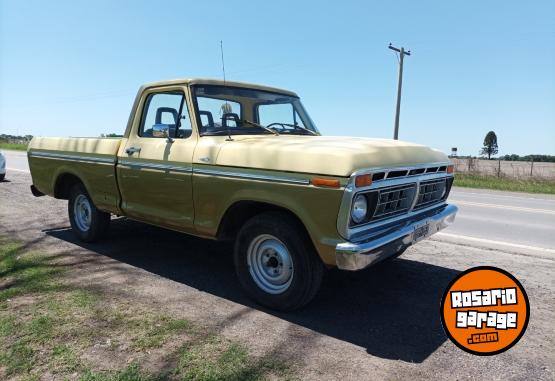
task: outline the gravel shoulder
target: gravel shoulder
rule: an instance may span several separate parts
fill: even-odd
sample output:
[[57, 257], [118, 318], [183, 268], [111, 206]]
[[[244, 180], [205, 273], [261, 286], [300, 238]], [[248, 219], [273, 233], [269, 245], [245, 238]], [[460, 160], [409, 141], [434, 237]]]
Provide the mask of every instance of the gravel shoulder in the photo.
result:
[[[34, 198], [29, 191], [30, 175], [23, 173], [11, 173], [7, 181], [0, 183], [0, 234], [22, 241], [31, 248], [39, 249], [70, 264], [71, 281], [78, 285], [112, 294], [115, 300], [124, 300], [144, 311], [155, 311], [175, 319], [184, 319], [207, 327], [228, 339], [243, 343], [254, 356], [272, 356], [293, 365], [296, 377], [309, 380], [412, 379], [555, 379], [555, 307], [553, 274], [555, 270], [555, 258], [480, 248], [437, 240], [424, 241], [409, 249], [401, 258], [358, 273], [330, 271], [321, 292], [313, 303], [301, 311], [286, 314], [269, 311], [252, 304], [242, 293], [234, 274], [230, 247], [219, 243], [198, 239], [124, 219], [114, 220], [107, 241], [96, 244], [84, 244], [77, 241], [70, 230], [66, 214], [66, 202], [49, 198]], [[440, 298], [447, 284], [461, 271], [480, 264], [500, 267], [512, 273], [521, 281], [530, 298], [531, 318], [527, 332], [518, 344], [507, 352], [491, 357], [480, 357], [467, 354], [453, 345], [443, 333], [439, 316]]]

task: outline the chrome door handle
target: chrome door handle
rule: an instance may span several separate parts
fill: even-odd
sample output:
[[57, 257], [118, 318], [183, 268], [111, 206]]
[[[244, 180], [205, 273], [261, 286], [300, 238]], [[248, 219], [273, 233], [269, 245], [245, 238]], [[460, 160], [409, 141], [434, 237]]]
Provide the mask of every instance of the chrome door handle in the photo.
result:
[[126, 153], [129, 155], [131, 155], [135, 153], [136, 152], [140, 152], [141, 150], [141, 148], [139, 147], [130, 147], [126, 149]]

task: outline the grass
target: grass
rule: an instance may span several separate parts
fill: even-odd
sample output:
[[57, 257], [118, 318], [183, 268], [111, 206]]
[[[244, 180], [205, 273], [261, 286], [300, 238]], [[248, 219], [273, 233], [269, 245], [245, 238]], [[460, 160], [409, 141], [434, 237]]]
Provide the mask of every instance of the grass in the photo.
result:
[[17, 150], [27, 151], [27, 144], [14, 143], [0, 142], [0, 149]]
[[39, 251], [33, 250], [20, 243], [0, 236], [0, 379], [37, 380], [48, 374], [47, 378], [95, 381], [212, 380], [293, 379], [295, 375], [289, 361], [276, 357], [254, 356], [243, 343], [225, 338], [208, 327], [179, 317], [168, 316], [138, 300], [131, 300], [125, 296], [119, 299], [111, 293], [68, 284], [65, 280], [72, 268]]
[[250, 356], [246, 347], [239, 343], [224, 339], [215, 335], [210, 335], [198, 341], [194, 341], [183, 346], [180, 351], [179, 363], [175, 372], [181, 380], [227, 380], [231, 381], [250, 380], [258, 380], [269, 374], [277, 374], [283, 379], [290, 379], [294, 378], [291, 368], [280, 359], [267, 356], [255, 359]]
[[520, 192], [551, 194], [555, 194], [555, 180], [527, 179], [523, 180], [504, 177], [487, 176], [472, 174], [456, 174], [454, 184], [454, 186], [474, 188], [478, 188], [498, 190]]

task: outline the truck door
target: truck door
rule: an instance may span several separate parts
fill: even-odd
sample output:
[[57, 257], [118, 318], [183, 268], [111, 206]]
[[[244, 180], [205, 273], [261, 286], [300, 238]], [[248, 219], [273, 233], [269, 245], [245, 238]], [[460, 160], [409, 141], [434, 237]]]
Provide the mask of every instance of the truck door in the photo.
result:
[[127, 216], [162, 226], [184, 231], [192, 230], [194, 217], [192, 190], [192, 158], [198, 135], [192, 131], [191, 116], [194, 114], [189, 112], [187, 87], [176, 86], [145, 90], [135, 112], [135, 118], [126, 141], [123, 142], [118, 155], [117, 176], [122, 199], [122, 209]]

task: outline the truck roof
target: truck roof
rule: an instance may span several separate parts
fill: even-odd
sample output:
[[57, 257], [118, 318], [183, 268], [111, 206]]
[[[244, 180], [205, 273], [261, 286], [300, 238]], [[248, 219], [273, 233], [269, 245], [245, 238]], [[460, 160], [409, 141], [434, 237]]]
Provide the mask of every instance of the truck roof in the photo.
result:
[[184, 84], [189, 85], [215, 85], [236, 87], [254, 89], [283, 94], [291, 96], [298, 97], [298, 95], [291, 91], [263, 85], [232, 81], [225, 81], [218, 79], [189, 78], [188, 78], [178, 79], [159, 81], [146, 84], [142, 86], [140, 90], [141, 92], [145, 89], [152, 87], [156, 87], [168, 85]]

